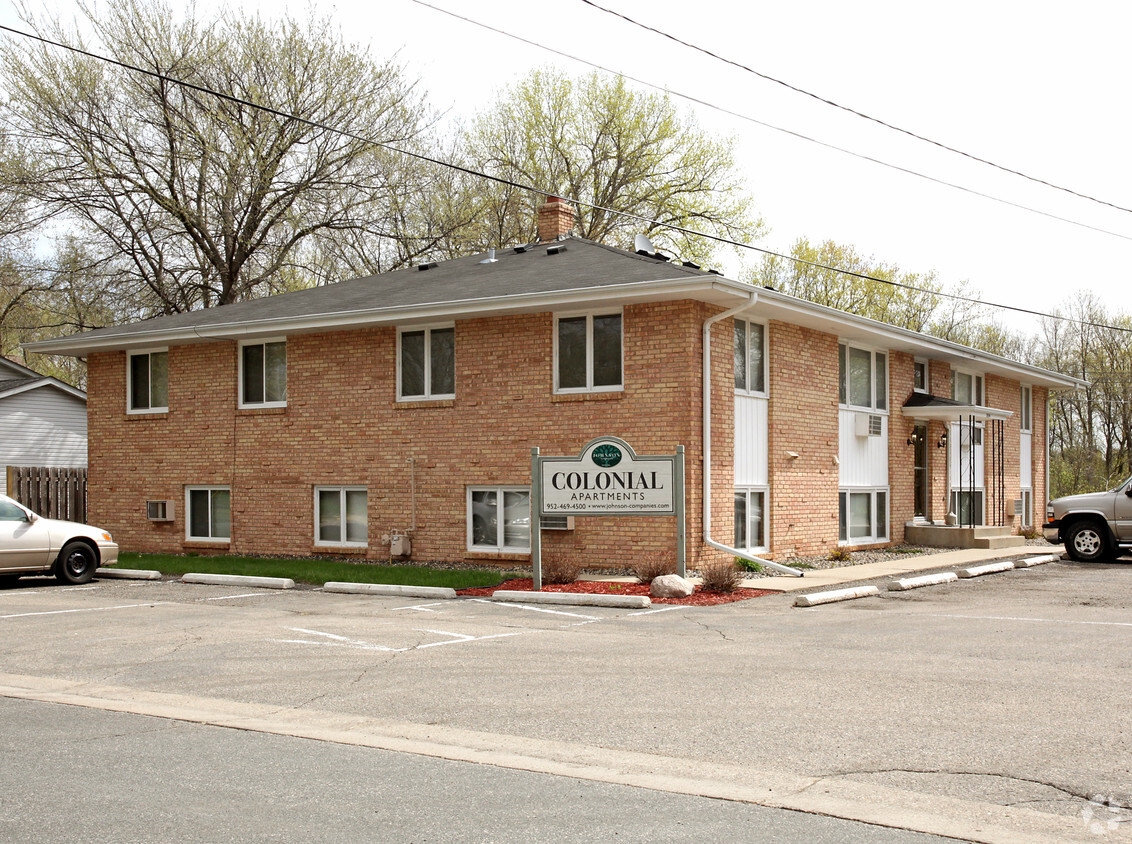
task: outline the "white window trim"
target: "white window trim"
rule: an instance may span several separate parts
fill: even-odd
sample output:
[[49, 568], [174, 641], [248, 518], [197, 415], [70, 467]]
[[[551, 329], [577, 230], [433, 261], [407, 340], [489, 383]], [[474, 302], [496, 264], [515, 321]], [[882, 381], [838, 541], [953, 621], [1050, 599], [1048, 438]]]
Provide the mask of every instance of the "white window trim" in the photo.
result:
[[[431, 331], [439, 330], [455, 329], [455, 322], [398, 327], [396, 353], [396, 379], [397, 401], [413, 402], [418, 401], [438, 401], [455, 399], [455, 392], [432, 394], [431, 389]], [[402, 334], [416, 332], [423, 331], [425, 335], [424, 351], [425, 355], [424, 368], [425, 393], [418, 395], [404, 395], [402, 387]], [[453, 381], [455, 385], [455, 372]]]
[[762, 368], [764, 390], [754, 390], [747, 388], [735, 388], [736, 394], [759, 397], [769, 397], [769, 367], [768, 363], [769, 353], [769, 328], [767, 323], [760, 320], [740, 319], [736, 318], [736, 322], [742, 322], [746, 324], [747, 359], [747, 383], [750, 384], [750, 362], [751, 340], [750, 324], [759, 324], [763, 330]]
[[960, 374], [972, 377], [972, 390], [977, 393], [972, 403], [972, 406], [986, 407], [986, 384], [985, 373], [980, 371], [953, 367], [951, 370], [951, 380], [952, 382], [951, 397], [955, 397], [955, 382], [956, 374]]
[[[871, 521], [872, 531], [870, 537], [853, 537], [849, 535], [849, 523], [846, 524], [846, 536], [844, 540], [840, 539], [840, 522], [839, 526], [839, 546], [853, 546], [880, 544], [891, 542], [892, 524], [891, 516], [892, 500], [890, 486], [848, 487], [839, 487], [838, 493], [839, 499], [842, 494], [855, 494], [866, 493], [870, 494]], [[886, 534], [882, 537], [876, 535], [877, 521], [877, 493], [883, 493], [885, 497], [885, 516]], [[850, 510], [848, 498], [846, 504], [846, 519], [850, 519]]]
[[[914, 358], [913, 383], [913, 392], [923, 394], [930, 394], [930, 361], [926, 358]], [[915, 366], [922, 365], [924, 369], [924, 387], [915, 387]]]
[[[1020, 401], [1024, 402], [1026, 406], [1026, 412], [1021, 413], [1020, 424], [1020, 429], [1021, 433], [1028, 433], [1032, 434], [1033, 428], [1033, 391], [1031, 385], [1023, 384], [1020, 387]], [[1029, 426], [1024, 425], [1028, 420]]]
[[[844, 347], [846, 351], [846, 363], [845, 378], [848, 379], [848, 357], [851, 349], [870, 353], [870, 396], [871, 406], [857, 405], [849, 403], [850, 388], [848, 383], [845, 384], [846, 403], [841, 403], [839, 394], [839, 408], [848, 410], [866, 411], [873, 414], [888, 415], [892, 400], [890, 357], [887, 351], [877, 348], [842, 339], [839, 343], [839, 379], [838, 390], [840, 395], [840, 347]], [[882, 408], [877, 408], [876, 383], [876, 361], [878, 357], [885, 357], [885, 380], [886, 406]]]
[[[497, 495], [497, 512], [502, 517], [504, 492], [525, 492], [528, 496], [528, 503], [530, 507], [530, 487], [521, 485], [500, 485], [485, 484], [467, 486], [466, 491], [466, 544], [468, 552], [485, 553], [514, 554], [530, 554], [530, 542], [525, 546], [510, 546], [499, 544], [491, 546], [473, 544], [473, 529], [472, 496], [474, 492], [494, 491]], [[497, 519], [497, 539], [505, 534], [502, 518]], [[528, 525], [532, 522], [529, 518]]]
[[[625, 373], [624, 361], [625, 345], [625, 321], [623, 308], [616, 308], [576, 312], [554, 313], [553, 330], [553, 375], [554, 393], [559, 394], [570, 394], [614, 392], [624, 391]], [[617, 385], [601, 386], [593, 386], [594, 355], [593, 326], [593, 317], [616, 316], [621, 318], [620, 366], [621, 383]], [[561, 319], [570, 319], [586, 317], [586, 387], [561, 388], [559, 384], [559, 333], [558, 324]]]
[[756, 546], [748, 545], [744, 548], [740, 548], [736, 550], [743, 550], [755, 553], [766, 553], [769, 549], [770, 525], [770, 488], [766, 485], [741, 485], [734, 488], [735, 493], [747, 493], [747, 528], [749, 534], [750, 515], [749, 517], [750, 493], [763, 493], [763, 506], [762, 529], [764, 544]]
[[[368, 524], [369, 514], [368, 487], [361, 485], [321, 485], [313, 487], [313, 530], [314, 546], [319, 547], [339, 547], [366, 548], [369, 544]], [[338, 492], [340, 499], [340, 534], [343, 538], [337, 541], [320, 539], [319, 495], [323, 492]], [[346, 540], [346, 492], [366, 492], [366, 539], [360, 542]]]
[[[237, 389], [238, 409], [282, 408], [287, 406], [287, 400], [280, 401], [246, 402], [243, 395], [244, 377], [244, 364], [243, 351], [245, 347], [270, 344], [281, 342], [288, 346], [286, 336], [281, 336], [239, 341], [238, 346], [238, 356]], [[286, 352], [285, 377], [289, 375], [290, 351], [287, 347]]]
[[[978, 519], [975, 524], [978, 526], [986, 526], [987, 498], [986, 489], [983, 485], [972, 488], [968, 486], [960, 487], [951, 486], [949, 490], [949, 510], [959, 515], [960, 509], [958, 505], [958, 496], [961, 495], [973, 494], [978, 496], [981, 503], [981, 508], [978, 514]], [[966, 524], [961, 519], [959, 524]]]
[[[231, 542], [231, 521], [232, 517], [231, 504], [231, 486], [215, 485], [196, 485], [185, 487], [184, 511], [185, 515], [185, 537], [186, 541], [209, 543], [227, 544]], [[192, 522], [191, 493], [195, 491], [225, 491], [229, 493], [229, 537], [196, 536], [191, 534]], [[211, 494], [209, 500], [210, 508], [209, 517], [211, 529]]]
[[[149, 356], [155, 353], [168, 353], [168, 347], [133, 350], [127, 353], [126, 370], [126, 413], [132, 415], [168, 413], [168, 402], [165, 406], [141, 408], [132, 408], [131, 403], [133, 391], [132, 381], [133, 377], [132, 369], [132, 358], [143, 355]], [[168, 401], [168, 368], [167, 370], [167, 403]]]
[[1020, 487], [1020, 496], [1022, 500], [1022, 511], [1018, 514], [1020, 519], [1020, 524], [1023, 529], [1034, 528], [1033, 507], [1033, 486]]

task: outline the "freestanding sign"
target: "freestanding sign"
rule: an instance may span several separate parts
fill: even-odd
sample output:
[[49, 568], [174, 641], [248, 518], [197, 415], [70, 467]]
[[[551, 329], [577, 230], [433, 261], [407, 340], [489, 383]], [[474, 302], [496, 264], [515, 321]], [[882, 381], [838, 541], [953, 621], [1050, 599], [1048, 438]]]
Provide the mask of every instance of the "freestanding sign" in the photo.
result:
[[677, 520], [677, 562], [679, 575], [685, 575], [684, 446], [678, 446], [676, 455], [638, 456], [627, 442], [607, 435], [591, 440], [577, 457], [542, 457], [538, 448], [532, 448], [532, 518], [531, 545], [534, 589], [541, 589], [541, 517], [551, 515], [586, 516], [675, 516]]

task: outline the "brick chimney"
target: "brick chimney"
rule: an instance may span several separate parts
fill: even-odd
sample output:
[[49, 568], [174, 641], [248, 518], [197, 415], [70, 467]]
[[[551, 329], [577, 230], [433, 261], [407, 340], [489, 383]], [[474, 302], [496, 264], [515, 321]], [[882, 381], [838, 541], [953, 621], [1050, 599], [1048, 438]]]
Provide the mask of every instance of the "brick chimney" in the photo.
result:
[[538, 207], [538, 236], [539, 242], [550, 242], [555, 241], [561, 236], [566, 236], [572, 233], [575, 219], [575, 211], [572, 206], [556, 196], [548, 196], [546, 203]]

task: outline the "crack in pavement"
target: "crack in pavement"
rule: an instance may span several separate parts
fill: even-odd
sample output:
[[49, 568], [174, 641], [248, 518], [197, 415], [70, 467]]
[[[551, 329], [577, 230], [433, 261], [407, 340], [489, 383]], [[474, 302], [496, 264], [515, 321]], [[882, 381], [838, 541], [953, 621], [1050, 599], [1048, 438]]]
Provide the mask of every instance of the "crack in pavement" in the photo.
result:
[[822, 779], [835, 779], [858, 775], [883, 774], [912, 774], [991, 777], [1046, 787], [1078, 799], [1089, 801], [1096, 790], [1079, 790], [1072, 787], [1036, 779], [991, 771], [963, 771], [939, 769], [888, 768], [884, 769], [830, 772], [820, 775]]
[[729, 637], [721, 630], [705, 623], [698, 618], [694, 618], [688, 615], [681, 616], [687, 621], [689, 621], [701, 627], [704, 631], [717, 634], [725, 641], [734, 643], [734, 640]]

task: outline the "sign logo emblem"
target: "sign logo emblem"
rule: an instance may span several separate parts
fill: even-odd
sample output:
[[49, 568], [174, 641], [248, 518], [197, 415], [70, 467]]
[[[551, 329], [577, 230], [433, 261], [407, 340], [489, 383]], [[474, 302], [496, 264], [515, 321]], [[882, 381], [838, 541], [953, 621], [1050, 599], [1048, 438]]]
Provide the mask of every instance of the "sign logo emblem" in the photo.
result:
[[603, 468], [610, 468], [619, 464], [622, 459], [622, 451], [614, 445], [609, 443], [605, 443], [594, 448], [592, 452], [592, 459], [595, 464]]

